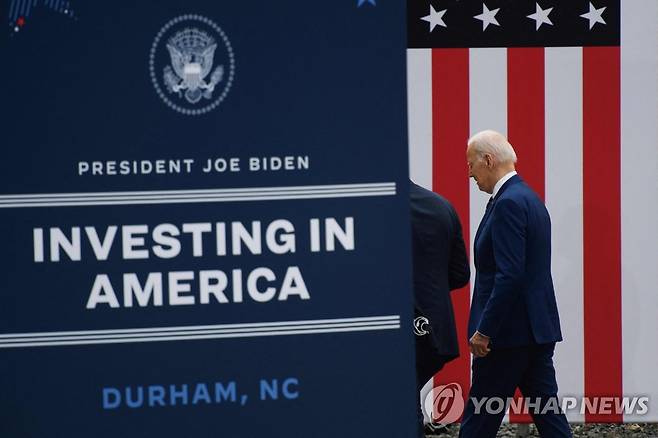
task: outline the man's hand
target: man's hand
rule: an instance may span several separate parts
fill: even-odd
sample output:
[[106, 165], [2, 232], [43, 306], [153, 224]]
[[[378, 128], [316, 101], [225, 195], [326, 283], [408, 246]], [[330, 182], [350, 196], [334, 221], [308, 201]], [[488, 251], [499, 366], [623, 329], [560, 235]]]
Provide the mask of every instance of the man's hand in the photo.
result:
[[473, 355], [477, 357], [483, 357], [487, 355], [490, 351], [489, 345], [490, 339], [489, 337], [483, 335], [476, 331], [472, 337], [469, 342], [470, 349]]

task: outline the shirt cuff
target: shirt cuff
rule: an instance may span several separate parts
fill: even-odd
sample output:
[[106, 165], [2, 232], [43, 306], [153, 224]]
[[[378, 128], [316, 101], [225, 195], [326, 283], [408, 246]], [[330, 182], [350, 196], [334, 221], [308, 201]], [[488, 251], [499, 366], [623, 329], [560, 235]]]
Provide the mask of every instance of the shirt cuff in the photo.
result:
[[478, 334], [482, 336], [488, 338], [486, 339], [490, 339], [490, 337], [481, 332], [476, 330], [476, 334]]

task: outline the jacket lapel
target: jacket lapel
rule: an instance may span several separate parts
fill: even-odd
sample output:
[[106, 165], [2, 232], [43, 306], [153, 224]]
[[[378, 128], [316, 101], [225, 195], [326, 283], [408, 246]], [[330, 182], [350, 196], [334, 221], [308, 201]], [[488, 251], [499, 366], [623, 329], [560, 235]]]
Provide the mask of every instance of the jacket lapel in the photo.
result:
[[476, 232], [475, 238], [474, 240], [474, 244], [478, 241], [480, 234], [484, 226], [484, 225], [488, 219], [491, 212], [492, 211], [495, 200], [490, 200], [487, 205], [485, 212]]
[[489, 207], [486, 211], [478, 227], [474, 241], [474, 249], [479, 238], [481, 232], [485, 225], [489, 219], [494, 208], [496, 202], [501, 196], [507, 188], [519, 182], [523, 181], [520, 176], [516, 174], [503, 184], [492, 201]]
[[496, 195], [494, 201], [500, 198], [503, 193], [511, 186], [517, 183], [522, 182], [523, 182], [523, 179], [517, 174], [512, 176], [509, 180], [505, 182]]

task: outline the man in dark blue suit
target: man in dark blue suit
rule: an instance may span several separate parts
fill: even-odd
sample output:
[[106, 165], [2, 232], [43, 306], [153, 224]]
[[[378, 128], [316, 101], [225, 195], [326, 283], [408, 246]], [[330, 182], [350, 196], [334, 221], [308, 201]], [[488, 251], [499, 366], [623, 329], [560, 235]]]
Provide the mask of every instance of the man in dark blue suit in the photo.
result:
[[552, 360], [555, 343], [562, 340], [558, 311], [551, 276], [551, 226], [549, 214], [543, 202], [515, 172], [516, 153], [504, 136], [494, 131], [482, 131], [468, 140], [467, 157], [470, 176], [474, 178], [480, 190], [492, 194], [474, 240], [474, 257], [476, 276], [468, 327], [469, 343], [473, 354], [472, 373], [473, 381], [460, 432], [460, 437], [486, 438], [495, 437], [505, 411], [487, 412], [483, 403], [479, 413], [476, 407], [482, 401], [493, 397], [508, 401], [518, 387], [526, 399], [533, 403], [530, 413], [542, 437], [571, 437], [571, 432], [566, 418], [557, 406], [557, 384]]
[[[462, 234], [462, 228], [458, 217], [452, 205], [444, 198], [411, 182], [410, 187], [412, 238], [413, 281], [416, 311], [415, 319], [417, 390], [420, 391], [426, 382], [448, 362], [459, 356], [459, 350], [450, 290], [462, 287], [468, 283], [470, 276], [470, 269]], [[423, 437], [423, 415], [419, 404], [418, 408], [419, 428], [419, 435]]]

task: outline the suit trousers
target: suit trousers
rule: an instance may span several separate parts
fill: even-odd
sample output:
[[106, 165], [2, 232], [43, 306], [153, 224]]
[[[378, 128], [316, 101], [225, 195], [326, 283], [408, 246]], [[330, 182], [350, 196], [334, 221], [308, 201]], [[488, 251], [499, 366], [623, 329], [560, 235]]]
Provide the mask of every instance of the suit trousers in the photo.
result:
[[[474, 358], [472, 365], [472, 386], [463, 417], [459, 436], [466, 438], [495, 438], [505, 413], [505, 409], [499, 409], [500, 402], [482, 403], [484, 399], [498, 398], [505, 402], [512, 398], [517, 387], [521, 390], [524, 398], [532, 402], [530, 413], [541, 437], [571, 437], [571, 431], [565, 416], [559, 408], [557, 413], [554, 408], [543, 410], [549, 402], [549, 407], [559, 406], [557, 398], [558, 390], [552, 358], [554, 353], [555, 343], [550, 343], [511, 348], [492, 349], [484, 358]], [[476, 406], [472, 399], [476, 399], [481, 411], [476, 412]], [[490, 413], [486, 412], [487, 405], [491, 407]]]
[[[439, 354], [431, 343], [429, 334], [421, 337], [416, 337], [416, 376], [417, 393], [418, 395], [426, 382], [442, 369], [446, 362], [448, 362], [451, 358]], [[421, 402], [417, 398], [418, 437], [424, 437], [424, 420]]]

